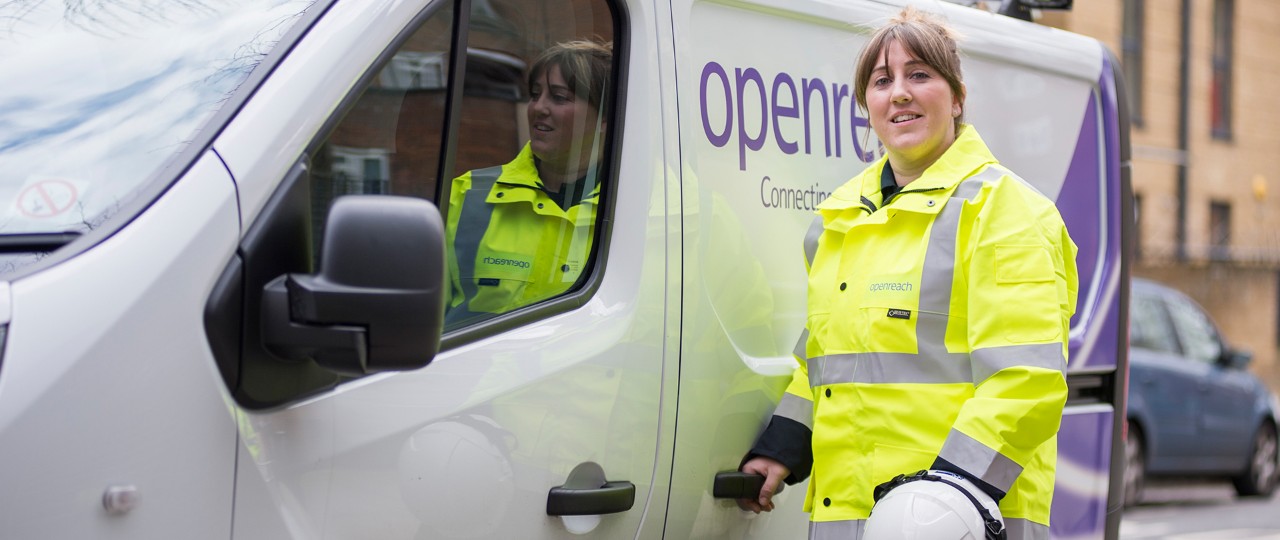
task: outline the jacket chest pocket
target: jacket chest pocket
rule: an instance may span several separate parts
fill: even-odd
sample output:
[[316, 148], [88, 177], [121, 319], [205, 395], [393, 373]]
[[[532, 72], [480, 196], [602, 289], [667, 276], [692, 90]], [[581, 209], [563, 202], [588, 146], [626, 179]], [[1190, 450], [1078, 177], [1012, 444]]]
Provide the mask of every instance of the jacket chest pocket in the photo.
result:
[[919, 288], [916, 280], [900, 275], [881, 275], [862, 280], [854, 296], [855, 308], [858, 313], [865, 336], [867, 350], [878, 352], [916, 352], [916, 328], [921, 314], [919, 310]]
[[473, 276], [462, 276], [463, 279], [471, 279], [475, 285], [475, 296], [470, 301], [471, 311], [498, 313], [511, 310], [523, 304], [522, 299], [526, 288], [532, 280], [534, 259], [531, 255], [482, 249], [477, 258]]
[[866, 306], [859, 308], [867, 332], [866, 345], [868, 350], [874, 352], [890, 352], [913, 353], [917, 350], [916, 327], [919, 313], [905, 304], [894, 305]]
[[476, 278], [478, 286], [482, 287], [494, 285], [493, 280], [507, 281], [528, 282], [532, 280], [535, 261], [535, 254], [497, 249], [487, 245], [481, 245], [476, 257], [473, 276], [461, 276]]

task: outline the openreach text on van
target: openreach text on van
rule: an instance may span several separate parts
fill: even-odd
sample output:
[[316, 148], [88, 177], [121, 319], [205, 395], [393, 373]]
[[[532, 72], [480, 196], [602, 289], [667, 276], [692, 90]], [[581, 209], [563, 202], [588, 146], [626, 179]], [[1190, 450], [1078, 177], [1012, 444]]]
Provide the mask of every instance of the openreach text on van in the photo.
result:
[[[804, 154], [813, 155], [815, 111], [821, 119], [822, 153], [826, 157], [842, 158], [847, 134], [855, 157], [865, 164], [874, 161], [879, 155], [870, 148], [864, 149], [858, 135], [860, 129], [869, 136], [869, 119], [860, 116], [848, 84], [833, 83], [829, 85], [820, 78], [796, 78], [785, 72], [776, 73], [769, 84], [757, 68], [734, 68], [733, 81], [720, 63], [712, 61], [705, 64], [701, 74], [699, 92], [702, 125], [707, 142], [723, 149], [736, 134], [740, 170], [746, 171], [748, 152], [761, 151], [769, 137], [771, 125], [774, 145], [786, 155], [799, 153], [802, 136]], [[802, 188], [789, 187], [764, 174], [759, 185], [760, 202], [764, 208], [811, 211], [830, 194], [814, 183]], [[723, 126], [713, 126], [708, 99], [709, 92], [723, 92], [723, 111], [715, 111], [724, 117]], [[758, 101], [759, 109], [745, 105], [748, 100]], [[802, 126], [793, 121], [802, 119]]]
[[[771, 83], [767, 86], [761, 73], [755, 68], [735, 68], [732, 82], [724, 66], [712, 60], [703, 66], [699, 90], [702, 126], [707, 140], [716, 147], [724, 147], [735, 134], [739, 153], [739, 169], [745, 171], [748, 151], [756, 152], [763, 148], [772, 125], [774, 144], [786, 155], [796, 154], [799, 150], [798, 140], [789, 140], [787, 134], [794, 133], [794, 125], [784, 133], [784, 123], [803, 118], [802, 133], [805, 153], [812, 155], [813, 129], [811, 122], [815, 106], [821, 107], [823, 152], [826, 157], [838, 157], [843, 157], [844, 134], [849, 136], [855, 156], [864, 163], [872, 162], [878, 155], [869, 148], [864, 150], [857, 136], [858, 129], [869, 130], [869, 120], [859, 115], [848, 84], [831, 83], [830, 88], [821, 78], [801, 78], [798, 86], [793, 75], [783, 72], [774, 75]], [[712, 126], [708, 106], [708, 91], [723, 91], [723, 126]], [[759, 112], [746, 110], [744, 98], [749, 90], [758, 95]], [[841, 121], [847, 116], [847, 125]]]

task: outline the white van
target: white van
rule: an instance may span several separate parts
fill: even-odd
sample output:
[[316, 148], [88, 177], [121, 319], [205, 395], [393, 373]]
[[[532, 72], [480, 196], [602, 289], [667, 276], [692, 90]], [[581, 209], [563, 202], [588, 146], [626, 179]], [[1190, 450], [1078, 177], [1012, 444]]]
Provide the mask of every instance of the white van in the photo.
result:
[[[784, 391], [806, 310], [802, 240], [817, 203], [881, 151], [851, 96], [853, 61], [872, 28], [902, 7], [902, 0], [249, 0], [142, 2], [0, 4], [0, 198], [5, 218], [0, 223], [0, 538], [796, 538], [805, 534], [804, 485], [784, 490], [774, 513], [752, 515], [712, 489], [716, 473], [735, 470]], [[944, 16], [962, 32], [968, 117], [1002, 161], [1058, 203], [1080, 251], [1080, 306], [1071, 332], [1070, 400], [1064, 421], [1052, 526], [1055, 537], [1114, 538], [1118, 530], [1119, 446], [1126, 364], [1127, 117], [1113, 57], [1095, 40], [953, 3], [915, 2]], [[525, 70], [541, 48], [582, 37], [614, 42], [612, 93], [604, 110], [607, 132], [591, 255], [565, 294], [478, 321], [443, 324], [449, 180], [468, 170], [506, 163], [527, 141]]]

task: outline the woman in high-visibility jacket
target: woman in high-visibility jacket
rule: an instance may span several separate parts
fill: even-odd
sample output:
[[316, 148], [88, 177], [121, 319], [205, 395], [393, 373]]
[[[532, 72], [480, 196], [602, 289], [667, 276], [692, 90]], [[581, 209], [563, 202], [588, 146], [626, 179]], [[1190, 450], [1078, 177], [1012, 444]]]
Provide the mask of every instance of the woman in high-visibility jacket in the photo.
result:
[[527, 110], [530, 140], [509, 164], [467, 172], [453, 180], [446, 226], [449, 271], [452, 294], [446, 314], [447, 325], [454, 326], [466, 320], [489, 317], [562, 294], [578, 281], [591, 251], [599, 192], [597, 177], [602, 153], [604, 121], [601, 114], [611, 71], [612, 45], [588, 41], [573, 41], [555, 45], [542, 53], [531, 66], [528, 77], [529, 100]]
[[961, 474], [998, 503], [1009, 538], [1047, 538], [1056, 462], [1056, 438], [1067, 394], [1065, 375], [1069, 321], [1075, 310], [1077, 290], [1076, 249], [1054, 204], [996, 161], [974, 128], [962, 122], [965, 94], [953, 32], [935, 17], [908, 7], [875, 33], [859, 59], [854, 79], [857, 98], [887, 154], [818, 205], [818, 217], [805, 240], [809, 280], [807, 325], [796, 353], [800, 365], [766, 429], [746, 458], [742, 470], [767, 477], [759, 499], [740, 501], [749, 510], [768, 511], [779, 483], [810, 480], [804, 510], [811, 512], [811, 538], [860, 538], [873, 507], [875, 488], [899, 475], [930, 468]]

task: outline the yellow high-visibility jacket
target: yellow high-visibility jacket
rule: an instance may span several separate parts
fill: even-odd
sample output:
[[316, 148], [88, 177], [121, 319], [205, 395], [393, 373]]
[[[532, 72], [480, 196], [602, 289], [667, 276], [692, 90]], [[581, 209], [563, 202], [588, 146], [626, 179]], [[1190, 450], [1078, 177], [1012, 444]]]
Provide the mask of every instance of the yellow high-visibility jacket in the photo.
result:
[[[453, 180], [446, 229], [451, 296], [446, 317], [451, 322], [479, 314], [502, 313], [564, 293], [576, 282], [585, 268], [592, 246], [599, 193], [599, 185], [591, 186], [582, 201], [564, 210], [544, 192], [530, 148], [527, 144], [511, 162], [501, 166], [467, 172]], [[596, 182], [593, 173], [579, 182]]]
[[[806, 239], [809, 270], [807, 324], [796, 354], [800, 364], [766, 431], [751, 453], [776, 458], [793, 469], [789, 482], [801, 481], [812, 466], [806, 508], [820, 536], [860, 531], [873, 506], [873, 489], [897, 475], [939, 467], [966, 475], [999, 501], [1011, 538], [1047, 538], [1056, 461], [1056, 436], [1067, 394], [1065, 378], [1069, 321], [1075, 310], [1077, 291], [1076, 249], [1053, 202], [1000, 165], [973, 128], [965, 125], [950, 148], [923, 174], [885, 202], [881, 196], [884, 157], [818, 205], [820, 217]], [[799, 439], [811, 431], [811, 455]]]

